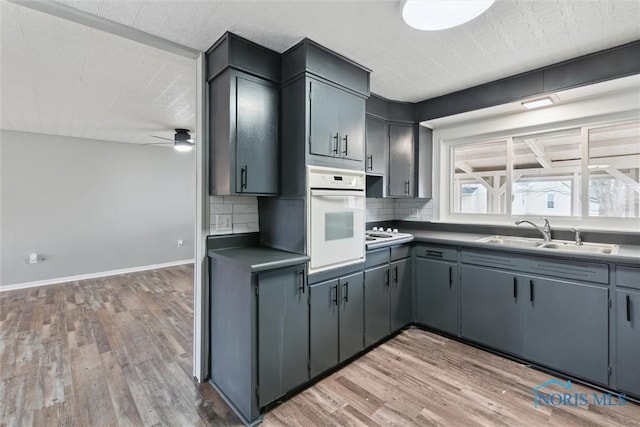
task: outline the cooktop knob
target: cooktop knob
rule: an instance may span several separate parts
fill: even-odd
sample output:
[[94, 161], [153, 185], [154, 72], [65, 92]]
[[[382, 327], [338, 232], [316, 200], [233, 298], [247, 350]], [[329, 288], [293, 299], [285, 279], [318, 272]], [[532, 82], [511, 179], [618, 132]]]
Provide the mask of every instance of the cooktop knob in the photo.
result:
[[399, 231], [396, 227], [394, 230], [393, 228], [393, 233], [399, 233]]
[[389, 233], [393, 232], [394, 231], [390, 228], [389, 227], [386, 231]]
[[372, 231], [378, 231], [378, 227], [373, 227]]

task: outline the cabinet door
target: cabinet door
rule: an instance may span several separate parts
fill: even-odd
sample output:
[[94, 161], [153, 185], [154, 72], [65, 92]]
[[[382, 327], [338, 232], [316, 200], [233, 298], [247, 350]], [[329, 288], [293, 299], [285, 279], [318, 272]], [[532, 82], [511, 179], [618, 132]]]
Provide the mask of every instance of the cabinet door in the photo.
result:
[[616, 337], [616, 369], [617, 389], [628, 392], [640, 398], [640, 291], [635, 291], [618, 289], [616, 292], [617, 296]]
[[314, 80], [310, 80], [310, 106], [309, 110], [310, 142], [310, 153], [315, 155], [335, 157], [340, 155], [339, 114], [339, 103], [342, 91], [329, 85]]
[[336, 279], [311, 286], [310, 331], [310, 375], [313, 377], [338, 364], [339, 358], [338, 342], [339, 296], [339, 281]]
[[390, 322], [391, 332], [394, 332], [411, 323], [413, 318], [412, 303], [412, 288], [413, 278], [412, 261], [411, 258], [390, 263]]
[[413, 197], [414, 193], [414, 148], [413, 125], [390, 124], [388, 129], [389, 135], [389, 189], [388, 193], [390, 197]]
[[305, 266], [298, 267], [262, 273], [258, 275], [258, 382], [260, 387], [259, 406], [263, 406], [283, 395], [292, 389], [308, 380], [309, 334], [309, 309], [305, 279]]
[[365, 172], [375, 174], [386, 175], [388, 151], [386, 124], [385, 121], [371, 116], [366, 116], [366, 145], [365, 168]]
[[341, 362], [363, 350], [364, 346], [364, 272], [360, 272], [340, 279], [340, 303], [339, 326], [339, 354]]
[[340, 111], [339, 120], [340, 152], [340, 156], [351, 160], [362, 161], [364, 157], [365, 133], [365, 112], [366, 108], [364, 99], [345, 91], [341, 91], [339, 105]]
[[390, 334], [390, 308], [389, 285], [389, 270], [388, 265], [385, 265], [365, 271], [365, 284], [364, 288], [365, 296], [365, 345], [370, 346]]
[[461, 265], [460, 301], [461, 335], [466, 338], [491, 347], [518, 355], [522, 354], [523, 335], [523, 321], [522, 308], [520, 301], [524, 298], [522, 282], [514, 274], [492, 269]]
[[600, 287], [549, 279], [543, 279], [523, 276], [525, 290], [524, 313], [524, 357], [540, 364], [563, 371], [603, 384], [608, 384], [608, 290]]
[[417, 321], [428, 326], [453, 334], [458, 334], [458, 296], [457, 264], [448, 262], [430, 260], [417, 257], [416, 262], [416, 295]]
[[236, 76], [236, 120], [235, 124], [236, 156], [236, 192], [241, 193], [264, 194], [277, 194], [278, 190], [278, 94], [278, 88], [272, 84], [255, 78]]

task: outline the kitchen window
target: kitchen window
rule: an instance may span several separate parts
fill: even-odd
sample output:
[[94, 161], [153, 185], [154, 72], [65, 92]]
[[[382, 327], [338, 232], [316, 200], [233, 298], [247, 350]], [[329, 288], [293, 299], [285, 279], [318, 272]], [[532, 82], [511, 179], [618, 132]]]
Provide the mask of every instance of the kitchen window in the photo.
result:
[[571, 221], [590, 221], [604, 227], [638, 228], [640, 213], [640, 121], [579, 126], [520, 134], [515, 132], [511, 135], [495, 139], [443, 142], [443, 148], [449, 152], [449, 210], [447, 218], [469, 221], [508, 222], [519, 216], [542, 216]]

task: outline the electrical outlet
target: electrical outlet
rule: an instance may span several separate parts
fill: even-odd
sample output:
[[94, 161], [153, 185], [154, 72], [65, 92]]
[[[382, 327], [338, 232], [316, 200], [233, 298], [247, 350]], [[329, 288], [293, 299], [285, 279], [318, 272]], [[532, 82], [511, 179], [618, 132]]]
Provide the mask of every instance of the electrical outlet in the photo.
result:
[[415, 218], [419, 217], [418, 216], [418, 209], [416, 208], [410, 208], [409, 212], [409, 216]]
[[232, 230], [232, 215], [230, 214], [223, 214], [219, 215], [216, 215], [216, 229], [219, 231], [223, 231]]
[[38, 263], [38, 254], [36, 253], [31, 253], [29, 257], [29, 262], [30, 264], [34, 264]]
[[177, 241], [177, 247], [179, 247], [179, 248], [183, 247], [184, 243], [185, 242], [181, 239]]

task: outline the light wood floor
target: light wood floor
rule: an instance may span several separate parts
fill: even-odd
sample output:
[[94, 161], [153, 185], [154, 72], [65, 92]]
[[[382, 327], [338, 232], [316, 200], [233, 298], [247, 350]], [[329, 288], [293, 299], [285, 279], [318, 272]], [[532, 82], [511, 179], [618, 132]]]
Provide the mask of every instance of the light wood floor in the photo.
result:
[[[238, 420], [220, 398], [207, 384], [199, 385], [192, 381], [192, 267], [185, 266], [66, 284], [0, 293], [0, 426], [58, 426], [143, 425], [147, 426], [238, 425]], [[266, 426], [407, 425], [590, 426], [640, 426], [640, 406], [630, 403], [622, 407], [534, 407], [532, 389], [553, 377], [508, 360], [434, 334], [411, 329], [373, 350], [351, 364], [275, 408], [264, 417]], [[594, 392], [586, 387], [574, 385], [573, 392]]]

